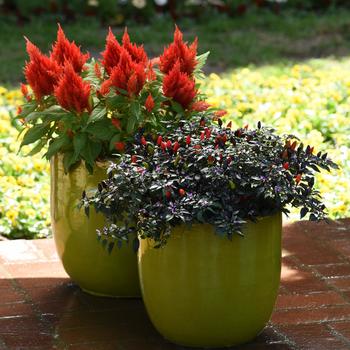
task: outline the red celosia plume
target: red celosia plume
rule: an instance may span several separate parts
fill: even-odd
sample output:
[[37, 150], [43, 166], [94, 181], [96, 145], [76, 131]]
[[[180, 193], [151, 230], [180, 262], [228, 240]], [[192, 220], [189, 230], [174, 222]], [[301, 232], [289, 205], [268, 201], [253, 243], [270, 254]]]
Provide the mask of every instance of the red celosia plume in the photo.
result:
[[64, 66], [66, 62], [70, 62], [74, 68], [75, 72], [80, 73], [82, 70], [84, 65], [88, 59], [90, 55], [87, 53], [83, 54], [78, 46], [73, 42], [75, 41], [71, 42], [66, 38], [65, 34], [60, 25], [58, 25], [57, 39], [52, 48], [51, 58], [59, 64], [59, 65]]
[[104, 52], [102, 52], [102, 63], [106, 70], [108, 74], [111, 74], [113, 68], [117, 66], [121, 57], [123, 51], [126, 50], [130, 57], [133, 62], [141, 64], [145, 66], [148, 64], [148, 58], [143, 46], [138, 46], [130, 41], [130, 38], [128, 34], [126, 28], [122, 40], [122, 46], [115, 37], [110, 28], [106, 40], [106, 47]]
[[186, 73], [191, 76], [197, 64], [196, 56], [197, 52], [197, 37], [189, 47], [183, 40], [183, 35], [176, 25], [174, 36], [174, 41], [165, 49], [163, 53], [159, 58], [159, 67], [161, 71], [166, 74], [169, 73], [178, 60], [180, 62], [180, 66], [181, 72]]
[[121, 53], [122, 48], [118, 41], [112, 32], [111, 28], [109, 28], [109, 32], [106, 39], [106, 45], [105, 50], [102, 54], [103, 60], [102, 58], [102, 63], [106, 70], [108, 74], [110, 74], [113, 67], [117, 66], [119, 62], [119, 60]]
[[123, 47], [122, 49], [118, 65], [113, 68], [110, 75], [110, 78], [103, 83], [100, 90], [102, 94], [108, 93], [111, 87], [115, 87], [127, 91], [129, 96], [136, 95], [140, 92], [144, 84], [145, 84], [146, 76], [145, 70], [143, 64], [133, 62], [130, 55]]
[[122, 40], [123, 47], [127, 50], [131, 57], [133, 61], [137, 63], [141, 63], [145, 65], [148, 63], [148, 58], [146, 53], [143, 47], [143, 45], [139, 46], [133, 43], [131, 43], [130, 38], [127, 31], [126, 27], [125, 30]]
[[28, 83], [31, 87], [35, 95], [36, 99], [40, 100], [43, 96], [52, 94], [54, 90], [54, 85], [57, 84], [62, 68], [54, 61], [45, 55], [41, 53], [39, 49], [26, 38], [27, 42], [26, 46], [30, 59], [30, 61], [25, 65], [24, 72], [25, 76]]
[[83, 81], [83, 80], [74, 70], [73, 66], [69, 63], [67, 63], [64, 68], [64, 72], [61, 77], [58, 84], [55, 89], [54, 93], [57, 100], [60, 105], [64, 108], [71, 111], [75, 111], [80, 113], [87, 109], [88, 111], [92, 110], [89, 102], [90, 92], [91, 88], [89, 83]]
[[182, 105], [183, 108], [185, 109], [189, 107], [193, 101], [197, 93], [194, 80], [180, 70], [180, 62], [177, 62], [169, 73], [169, 74], [164, 77], [163, 84], [163, 91], [164, 95], [171, 98], [175, 101]]
[[150, 112], [152, 111], [155, 105], [154, 100], [151, 94], [149, 94], [145, 102], [145, 106], [147, 111]]
[[196, 101], [198, 102], [194, 102], [191, 106], [191, 109], [194, 111], [201, 112], [206, 111], [210, 106], [210, 104], [204, 101]]

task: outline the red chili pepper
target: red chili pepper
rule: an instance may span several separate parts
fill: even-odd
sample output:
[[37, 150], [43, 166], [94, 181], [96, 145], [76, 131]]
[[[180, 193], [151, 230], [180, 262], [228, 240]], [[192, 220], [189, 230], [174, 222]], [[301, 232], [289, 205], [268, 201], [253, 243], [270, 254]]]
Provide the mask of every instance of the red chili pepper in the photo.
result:
[[117, 150], [121, 152], [125, 150], [125, 143], [123, 142], [116, 142], [114, 143], [116, 150]]
[[283, 164], [283, 168], [286, 170], [290, 169], [289, 168], [289, 164], [290, 163], [286, 162]]
[[120, 120], [116, 118], [112, 118], [112, 123], [116, 129], [121, 130], [121, 124]]
[[172, 144], [170, 140], [169, 139], [166, 143], [166, 147], [169, 149], [173, 148], [172, 147]]
[[186, 138], [186, 144], [189, 145], [191, 144], [191, 138], [189, 134]]
[[200, 140], [204, 140], [205, 135], [204, 130], [202, 133], [201, 131]]
[[215, 158], [211, 155], [208, 156], [208, 161], [209, 163], [213, 163], [215, 159], [213, 159]]
[[137, 156], [136, 155], [132, 155], [131, 157], [131, 161], [132, 163], [136, 163], [137, 161]]
[[160, 146], [162, 142], [162, 138], [163, 139], [161, 135], [159, 135], [157, 139], [157, 145]]
[[209, 128], [205, 128], [205, 135], [207, 139], [209, 139], [211, 135], [211, 130]]
[[301, 174], [297, 174], [295, 178], [297, 184], [299, 184], [300, 180], [301, 182], [302, 175]]
[[183, 196], [181, 197], [185, 196], [186, 193], [184, 189], [179, 189], [179, 192], [180, 196]]
[[141, 144], [144, 146], [148, 145], [147, 144], [147, 142], [144, 136], [142, 136], [141, 139]]
[[174, 144], [173, 149], [173, 151], [175, 154], [180, 147], [180, 145], [178, 141], [177, 140]]
[[166, 191], [166, 193], [165, 194], [167, 199], [169, 200], [171, 197], [171, 192], [170, 191]]

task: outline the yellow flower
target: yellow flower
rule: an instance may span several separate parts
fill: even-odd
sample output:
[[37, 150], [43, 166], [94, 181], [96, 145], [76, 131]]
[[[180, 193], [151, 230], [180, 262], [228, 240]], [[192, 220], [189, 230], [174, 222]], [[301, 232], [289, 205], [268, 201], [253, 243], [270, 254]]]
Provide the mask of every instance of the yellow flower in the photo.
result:
[[7, 211], [6, 212], [5, 216], [13, 223], [15, 222], [18, 216], [18, 211], [14, 210], [15, 209], [11, 209]]

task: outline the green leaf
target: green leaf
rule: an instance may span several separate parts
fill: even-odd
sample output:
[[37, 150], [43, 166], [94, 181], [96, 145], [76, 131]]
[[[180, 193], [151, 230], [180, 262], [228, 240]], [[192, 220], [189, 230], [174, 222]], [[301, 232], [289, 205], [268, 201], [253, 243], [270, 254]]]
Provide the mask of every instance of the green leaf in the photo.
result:
[[81, 152], [81, 151], [85, 146], [88, 137], [86, 133], [76, 133], [78, 134], [74, 135], [73, 141], [74, 153], [74, 158], [78, 159], [78, 157]]
[[305, 207], [303, 207], [300, 211], [300, 219], [301, 219], [308, 213], [308, 209]]
[[70, 169], [70, 168], [76, 161], [76, 160], [74, 156], [74, 152], [70, 151], [69, 152], [65, 152], [64, 155], [63, 162], [65, 173], [68, 173]]
[[106, 117], [107, 115], [106, 107], [105, 107], [101, 105], [93, 109], [93, 110], [91, 113], [90, 117], [88, 121], [88, 124], [95, 122], [102, 119]]
[[184, 111], [181, 105], [178, 103], [174, 101], [172, 101], [172, 106], [173, 108], [177, 113], [182, 115], [183, 113], [184, 115]]
[[109, 148], [111, 150], [113, 150], [115, 146], [114, 147], [115, 142], [121, 141], [120, 140], [120, 134], [117, 134], [113, 136], [110, 141]]
[[113, 242], [109, 242], [107, 249], [109, 254], [111, 254], [112, 251], [114, 247], [115, 243]]
[[45, 138], [42, 138], [31, 151], [24, 155], [27, 156], [32, 156], [40, 152], [42, 148], [46, 145], [47, 141]]
[[117, 95], [112, 97], [107, 97], [106, 100], [106, 105], [108, 109], [113, 110], [118, 109], [121, 105], [125, 104], [125, 97], [121, 95]]
[[210, 51], [207, 51], [207, 52], [196, 57], [197, 63], [195, 71], [196, 69], [196, 71], [200, 71], [204, 66], [210, 53]]
[[26, 104], [22, 105], [22, 112], [15, 118], [18, 119], [27, 117], [30, 113], [34, 112], [37, 107], [37, 105], [36, 101], [31, 101], [33, 102], [24, 103]]
[[39, 140], [40, 139], [48, 132], [50, 128], [50, 124], [48, 123], [44, 123], [33, 126], [29, 129], [25, 134], [21, 143], [20, 147], [27, 145]]
[[65, 111], [61, 108], [57, 106], [52, 106], [43, 111], [39, 111], [33, 112], [27, 115], [26, 119], [25, 117], [26, 122], [33, 122], [40, 118], [41, 119], [45, 119], [53, 121], [58, 120], [59, 120], [64, 116], [71, 113]]
[[53, 142], [49, 144], [48, 150], [45, 155], [48, 160], [52, 158], [51, 157], [57, 153], [67, 144], [69, 144], [70, 140], [68, 136], [69, 135], [64, 134], [63, 135], [53, 140]]
[[136, 122], [136, 118], [132, 115], [130, 115], [127, 124], [127, 133], [132, 133], [134, 130]]
[[134, 252], [137, 252], [139, 248], [140, 243], [138, 238], [136, 237], [133, 241], [132, 245], [133, 247]]
[[80, 152], [89, 167], [89, 171], [91, 171], [92, 170], [96, 159], [99, 155], [101, 151], [102, 147], [101, 143], [88, 139], [84, 148]]
[[107, 120], [101, 120], [91, 124], [89, 124], [85, 130], [86, 131], [94, 137], [103, 141], [107, 141], [111, 138], [115, 131], [114, 128], [111, 127], [111, 123], [109, 119], [105, 119]]
[[139, 120], [141, 112], [141, 107], [139, 103], [137, 102], [139, 101], [133, 101], [131, 104], [130, 108], [130, 112], [132, 116], [134, 116], [136, 120]]

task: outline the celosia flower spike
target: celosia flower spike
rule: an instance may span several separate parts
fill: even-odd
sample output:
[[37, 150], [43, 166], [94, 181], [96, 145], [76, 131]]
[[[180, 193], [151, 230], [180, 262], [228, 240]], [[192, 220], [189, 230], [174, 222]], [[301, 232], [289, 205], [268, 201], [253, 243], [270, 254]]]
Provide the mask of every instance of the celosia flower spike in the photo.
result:
[[169, 73], [169, 74], [164, 77], [163, 84], [163, 92], [166, 97], [170, 97], [175, 101], [182, 105], [183, 108], [186, 109], [190, 106], [196, 96], [197, 92], [194, 80], [192, 79], [186, 74], [180, 71], [180, 64], [181, 63], [177, 62]]
[[37, 100], [40, 100], [43, 96], [52, 94], [59, 78], [62, 68], [54, 61], [45, 55], [33, 44], [26, 38], [26, 47], [30, 60], [26, 65], [24, 69], [24, 73], [27, 81], [34, 93]]
[[111, 28], [109, 28], [109, 30], [108, 34], [106, 38], [106, 42], [105, 51], [102, 52], [102, 63], [106, 70], [108, 74], [110, 74], [112, 69], [116, 66], [118, 65], [122, 49], [122, 48], [118, 41], [112, 32]]
[[202, 112], [206, 110], [210, 107], [210, 104], [204, 101], [197, 101], [192, 104], [191, 108], [193, 111]]
[[181, 32], [176, 25], [174, 36], [174, 41], [165, 49], [163, 53], [159, 58], [159, 67], [162, 72], [166, 74], [170, 72], [178, 60], [180, 63], [180, 71], [189, 75], [192, 75], [197, 64], [198, 63], [196, 59], [197, 51], [197, 37], [194, 41], [190, 46], [183, 42], [183, 36]]
[[59, 65], [64, 66], [66, 62], [70, 62], [74, 68], [75, 72], [80, 73], [82, 70], [84, 65], [89, 58], [90, 57], [89, 53], [83, 54], [78, 46], [74, 42], [70, 42], [65, 35], [65, 34], [60, 25], [58, 23], [57, 39], [52, 48], [51, 58], [59, 64]]
[[152, 111], [155, 105], [153, 98], [151, 94], [149, 94], [145, 102], [145, 106], [147, 111], [149, 112], [153, 112]]
[[[124, 48], [122, 50], [118, 65], [113, 68], [111, 72], [110, 78], [102, 84], [100, 92], [104, 95], [109, 92], [111, 86], [113, 86], [120, 89], [128, 92], [128, 96], [138, 95], [142, 88], [145, 83], [146, 77], [145, 71], [143, 65], [133, 62], [128, 52]], [[115, 92], [119, 93], [118, 90]]]
[[68, 110], [77, 112], [79, 114], [85, 110], [91, 111], [91, 107], [89, 101], [91, 88], [89, 83], [83, 81], [83, 80], [74, 70], [73, 66], [69, 63], [67, 63], [64, 68], [64, 72], [60, 79], [58, 84], [55, 89], [54, 93], [57, 100], [60, 105], [64, 108]]
[[131, 57], [133, 61], [137, 63], [141, 63], [146, 66], [148, 62], [148, 58], [146, 53], [142, 45], [138, 46], [130, 41], [130, 38], [127, 31], [126, 27], [124, 33], [122, 40], [123, 48], [127, 50]]

